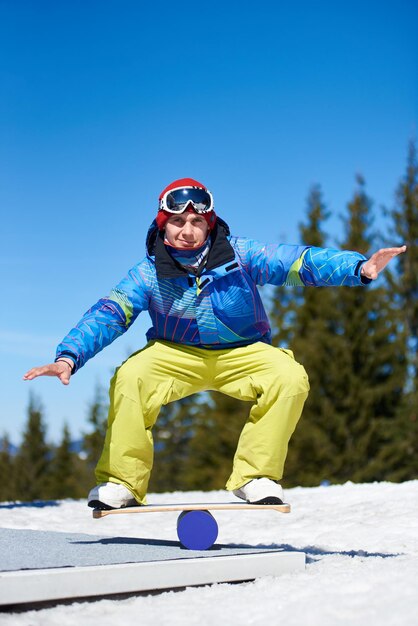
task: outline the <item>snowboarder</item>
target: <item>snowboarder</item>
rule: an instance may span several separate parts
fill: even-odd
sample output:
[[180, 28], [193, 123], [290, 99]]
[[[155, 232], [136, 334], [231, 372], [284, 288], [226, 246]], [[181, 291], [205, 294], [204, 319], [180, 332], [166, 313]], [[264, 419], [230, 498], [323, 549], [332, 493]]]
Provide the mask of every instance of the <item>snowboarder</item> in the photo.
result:
[[54, 363], [28, 370], [23, 379], [28, 380], [41, 376], [57, 376], [64, 385], [91, 358], [129, 328], [141, 312], [147, 310], [152, 320], [145, 347], [131, 355], [116, 371], [111, 381], [108, 426], [102, 454], [96, 469], [97, 486], [90, 491], [88, 502], [90, 507], [116, 508], [144, 504], [153, 461], [152, 428], [163, 405], [203, 390], [216, 390], [233, 397], [254, 402], [240, 437], [226, 489], [251, 503], [282, 503], [284, 494], [280, 485], [289, 441], [299, 419], [309, 390], [308, 377], [303, 367], [296, 362], [291, 351], [271, 346], [270, 324], [257, 289], [257, 285], [356, 286], [371, 283], [392, 258], [406, 250], [405, 246], [381, 249], [368, 259], [357, 252], [297, 245], [268, 245], [251, 239], [231, 236], [228, 225], [215, 214], [212, 195], [204, 185], [188, 177], [169, 184], [160, 195], [158, 213], [147, 234], [146, 255], [107, 296], [99, 300], [59, 344]]

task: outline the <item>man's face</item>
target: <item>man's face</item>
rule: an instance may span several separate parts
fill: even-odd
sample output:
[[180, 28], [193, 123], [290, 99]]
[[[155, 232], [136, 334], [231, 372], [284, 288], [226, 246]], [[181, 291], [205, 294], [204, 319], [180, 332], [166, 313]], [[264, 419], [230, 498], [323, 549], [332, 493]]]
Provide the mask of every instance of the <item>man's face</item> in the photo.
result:
[[165, 235], [169, 244], [177, 248], [190, 249], [201, 246], [206, 240], [209, 228], [205, 218], [198, 214], [193, 212], [184, 212], [184, 213], [170, 216], [165, 227]]

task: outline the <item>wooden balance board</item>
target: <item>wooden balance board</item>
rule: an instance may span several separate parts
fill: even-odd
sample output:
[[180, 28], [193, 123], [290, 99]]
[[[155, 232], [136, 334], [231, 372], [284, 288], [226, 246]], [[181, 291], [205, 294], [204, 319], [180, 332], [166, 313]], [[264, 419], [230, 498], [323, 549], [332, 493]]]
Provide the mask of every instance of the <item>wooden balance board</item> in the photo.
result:
[[184, 503], [147, 505], [106, 510], [98, 509], [93, 509], [93, 518], [98, 519], [111, 515], [176, 512], [180, 512], [177, 522], [177, 534], [182, 546], [191, 550], [206, 550], [213, 546], [218, 535], [218, 525], [210, 511], [234, 510], [239, 511], [249, 510], [258, 511], [268, 510], [283, 513], [290, 513], [290, 504], [250, 504], [243, 502], [235, 503]]

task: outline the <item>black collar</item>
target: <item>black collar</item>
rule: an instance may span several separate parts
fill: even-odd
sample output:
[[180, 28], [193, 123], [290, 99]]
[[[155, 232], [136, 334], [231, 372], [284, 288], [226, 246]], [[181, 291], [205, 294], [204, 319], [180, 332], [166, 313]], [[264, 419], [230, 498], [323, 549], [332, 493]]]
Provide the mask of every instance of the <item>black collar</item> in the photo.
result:
[[[158, 231], [152, 233], [148, 242], [148, 250], [150, 254], [154, 254], [156, 267], [157, 277], [161, 279], [183, 277], [187, 274], [187, 270], [177, 263], [170, 254], [164, 242], [164, 232]], [[205, 266], [205, 270], [211, 270], [235, 259], [235, 254], [233, 249], [227, 238], [230, 233], [228, 225], [222, 219], [218, 217], [214, 228], [210, 235], [211, 239], [211, 246]]]

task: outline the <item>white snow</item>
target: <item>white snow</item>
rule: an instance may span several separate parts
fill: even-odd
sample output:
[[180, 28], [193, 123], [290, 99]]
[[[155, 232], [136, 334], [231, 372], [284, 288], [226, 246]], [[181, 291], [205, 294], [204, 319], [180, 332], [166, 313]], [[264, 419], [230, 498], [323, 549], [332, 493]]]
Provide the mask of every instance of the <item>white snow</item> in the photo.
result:
[[[223, 584], [135, 596], [127, 599], [106, 599], [89, 602], [79, 602], [23, 612], [0, 613], [0, 626], [91, 626], [108, 626], [138, 624], [142, 626], [188, 625], [214, 626], [220, 624], [227, 626], [282, 624], [289, 626], [416, 626], [418, 622], [418, 480], [397, 484], [388, 483], [356, 484], [311, 488], [287, 489], [286, 498], [292, 505], [291, 515], [280, 515], [270, 511], [244, 512], [228, 511], [215, 513], [219, 528], [218, 542], [222, 543], [288, 547], [304, 551], [307, 556], [307, 570], [274, 578], [268, 577], [242, 584]], [[176, 513], [116, 516], [93, 520], [85, 502], [65, 500], [56, 507], [34, 508], [28, 507], [0, 508], [0, 527], [17, 528], [176, 540]], [[232, 496], [224, 491], [150, 494], [148, 502], [230, 501]]]

